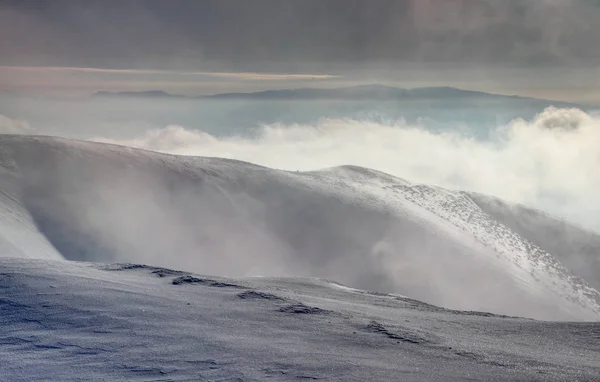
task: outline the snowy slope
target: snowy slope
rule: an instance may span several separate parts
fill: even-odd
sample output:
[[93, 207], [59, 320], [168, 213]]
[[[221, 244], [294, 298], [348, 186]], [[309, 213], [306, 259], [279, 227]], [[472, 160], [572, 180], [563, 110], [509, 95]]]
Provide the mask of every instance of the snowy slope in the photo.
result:
[[35, 222], [26, 207], [22, 204], [21, 181], [19, 172], [10, 156], [3, 155], [0, 167], [0, 256], [58, 259], [63, 258], [48, 241], [45, 236], [40, 234]]
[[127, 265], [112, 265], [24, 259], [0, 259], [0, 381], [78, 380], [245, 381], [271, 380], [390, 381], [401, 380], [422, 381], [474, 380], [497, 381], [593, 381], [600, 375], [599, 354], [600, 325], [596, 323], [553, 323], [470, 312], [450, 311], [405, 298], [357, 291], [332, 283], [312, 279], [268, 278], [224, 279], [194, 275], [166, 269]]
[[[171, 267], [199, 273], [237, 277], [258, 275], [269, 276], [305, 276], [331, 279], [359, 289], [397, 293], [449, 308], [484, 311], [546, 319], [596, 320], [600, 313], [600, 294], [582, 279], [575, 276], [551, 254], [501, 223], [481, 208], [466, 194], [411, 183], [374, 171], [353, 167], [344, 167], [308, 173], [287, 173], [232, 160], [171, 156], [116, 146], [41, 137], [2, 136], [0, 140], [1, 191], [11, 199], [4, 204], [6, 226], [13, 230], [0, 231], [0, 238], [15, 247], [3, 254], [12, 257], [44, 257], [107, 262], [123, 261]], [[29, 236], [19, 241], [11, 234], [22, 225]], [[15, 224], [8, 212], [23, 217]]]
[[549, 215], [540, 211], [531, 209], [521, 205], [512, 204], [491, 196], [474, 193], [469, 193], [469, 197], [488, 215], [536, 245], [555, 256], [560, 262], [566, 266], [575, 274], [583, 278], [594, 288], [600, 289], [600, 235], [577, 226], [566, 221]]

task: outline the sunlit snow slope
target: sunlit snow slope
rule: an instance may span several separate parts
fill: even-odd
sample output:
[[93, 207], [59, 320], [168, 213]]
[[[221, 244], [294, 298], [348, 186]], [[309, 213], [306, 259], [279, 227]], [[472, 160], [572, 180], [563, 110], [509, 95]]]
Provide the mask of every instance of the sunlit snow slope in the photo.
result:
[[600, 294], [565, 267], [545, 248], [481, 208], [468, 194], [419, 185], [363, 168], [343, 167], [308, 173], [290, 173], [225, 159], [171, 156], [116, 146], [43, 137], [2, 136], [0, 140], [2, 230], [0, 236], [4, 256], [33, 257], [108, 262], [123, 261], [164, 266], [208, 274], [230, 276], [310, 276], [335, 280], [356, 288], [400, 294], [450, 308], [475, 310], [548, 319], [597, 320], [600, 312]]

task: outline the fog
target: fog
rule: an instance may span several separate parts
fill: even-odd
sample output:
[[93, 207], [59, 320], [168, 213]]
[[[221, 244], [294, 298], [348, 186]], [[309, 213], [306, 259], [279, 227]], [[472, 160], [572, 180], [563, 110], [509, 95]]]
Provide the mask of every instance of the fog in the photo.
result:
[[29, 125], [27, 122], [19, 120], [14, 120], [5, 116], [0, 114], [0, 134], [26, 134], [31, 131]]
[[322, 119], [313, 124], [271, 124], [255, 129], [252, 136], [242, 135], [218, 136], [201, 131], [173, 125], [148, 131], [136, 138], [127, 140], [115, 140], [95, 136], [94, 140], [116, 143], [168, 153], [233, 158], [284, 170], [311, 170], [334, 166], [351, 164], [379, 170], [411, 181], [488, 194], [543, 210], [593, 229], [600, 231], [600, 202], [597, 197], [600, 179], [597, 169], [600, 164], [600, 152], [597, 148], [600, 141], [600, 118], [578, 109], [560, 109], [549, 107], [530, 119], [518, 119], [488, 130], [485, 138], [476, 137], [471, 128], [460, 131], [428, 129], [427, 122], [413, 124], [400, 120], [385, 123], [364, 119]]
[[44, 134], [115, 143], [168, 153], [232, 158], [284, 170], [311, 170], [340, 165], [357, 165], [382, 171], [412, 181], [489, 194], [514, 202], [537, 208], [600, 232], [600, 202], [596, 196], [600, 181], [597, 167], [599, 163], [600, 116], [588, 107], [547, 106], [554, 103], [518, 99], [498, 102], [454, 101], [375, 102], [365, 101], [253, 101], [230, 100], [224, 101], [119, 99], [115, 100], [93, 99], [72, 100], [61, 99], [4, 97], [0, 109], [2, 132]]
[[[552, 319], [586, 319], [593, 316], [595, 290], [588, 292], [593, 299], [573, 306], [561, 297], [565, 290], [586, 288], [549, 257], [538, 264], [525, 254], [523, 267], [514, 267], [512, 260], [522, 252], [518, 238], [500, 243], [509, 249], [501, 253], [480, 244], [504, 235], [478, 237], [469, 230], [487, 227], [484, 213], [481, 222], [469, 221], [468, 231], [449, 229], [435, 216], [398, 206], [398, 194], [379, 184], [382, 175], [360, 170], [349, 177], [362, 179], [359, 188], [343, 178], [343, 173], [314, 178], [301, 172], [351, 164], [377, 170], [414, 182], [483, 193], [532, 206], [600, 232], [598, 188], [600, 117], [591, 107], [517, 98], [420, 99], [407, 101], [303, 100], [299, 101], [106, 98], [67, 99], [5, 96], [0, 106], [3, 132], [61, 136], [181, 155], [172, 157], [133, 152], [118, 146], [53, 145], [6, 142], [0, 151], [11, 175], [13, 161], [18, 171], [7, 190], [23, 190], [10, 196], [24, 205], [24, 216], [30, 215], [37, 229], [65, 259], [108, 262], [123, 261], [158, 265], [202, 273], [232, 276], [308, 276], [332, 279], [360, 289], [399, 293], [443, 306]], [[596, 284], [595, 270], [595, 236], [581, 233], [593, 250], [580, 250], [567, 231], [560, 231], [570, 244], [548, 245], [550, 253], [566, 264], [576, 264], [570, 271]], [[526, 241], [545, 242], [548, 234], [543, 227], [558, 228], [554, 222], [528, 227]], [[189, 155], [236, 159], [293, 173], [289, 174], [227, 161], [189, 160]], [[446, 201], [471, 218], [479, 213], [472, 204]]]
[[[538, 263], [524, 253], [519, 238], [502, 242], [503, 231], [492, 231], [495, 244], [509, 246], [509, 253], [482, 244], [488, 238], [486, 218], [467, 200], [447, 199], [446, 212], [470, 215], [469, 230], [463, 231], [441, 219], [436, 213], [399, 200], [397, 192], [404, 182], [391, 181], [379, 173], [357, 168], [347, 168], [315, 174], [287, 173], [236, 161], [167, 156], [115, 146], [39, 138], [2, 137], [0, 141], [0, 163], [7, 163], [0, 179], [1, 190], [9, 195], [11, 216], [15, 215], [15, 205], [23, 207], [22, 217], [4, 224], [21, 224], [30, 216], [36, 228], [21, 226], [43, 235], [66, 260], [106, 262], [129, 262], [155, 265], [210, 275], [316, 277], [334, 280], [350, 286], [373, 291], [399, 293], [431, 303], [457, 309], [478, 310], [548, 319], [571, 319], [583, 320], [595, 318], [597, 292], [569, 276], [569, 272], [550, 258]], [[29, 241], [20, 241], [21, 251], [36, 258]], [[0, 239], [13, 242], [4, 230]], [[522, 266], [514, 266], [514, 259], [522, 259]]]
[[[600, 152], [600, 75], [600, 2], [592, 0], [378, 0], [288, 0], [122, 1], [22, 0], [1, 2], [0, 8], [0, 256], [112, 263], [129, 262], [222, 276], [316, 277], [375, 292], [396, 293], [440, 306], [553, 320], [597, 320], [600, 314]], [[356, 86], [380, 91], [325, 95], [300, 88], [339, 88]], [[231, 94], [296, 88], [296, 96]], [[389, 92], [390, 85], [405, 89], [430, 87], [422, 92]], [[514, 204], [537, 208], [540, 213]]]

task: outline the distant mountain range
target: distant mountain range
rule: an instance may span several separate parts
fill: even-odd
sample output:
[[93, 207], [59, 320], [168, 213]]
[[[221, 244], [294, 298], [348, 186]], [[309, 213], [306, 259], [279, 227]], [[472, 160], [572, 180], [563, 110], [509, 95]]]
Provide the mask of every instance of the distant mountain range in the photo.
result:
[[129, 97], [152, 98], [196, 98], [178, 95], [171, 94], [161, 90], [152, 90], [150, 91], [130, 91], [116, 92], [100, 91], [93, 94], [92, 97]]
[[115, 98], [120, 97], [150, 98], [221, 99], [268, 100], [369, 100], [470, 100], [526, 101], [545, 103], [563, 107], [583, 107], [581, 105], [560, 101], [554, 101], [524, 97], [513, 95], [509, 96], [449, 87], [427, 87], [407, 89], [374, 84], [337, 88], [304, 88], [280, 90], [270, 90], [248, 93], [226, 93], [202, 96], [185, 96], [171, 94], [161, 90], [145, 91], [110, 92], [103, 91], [95, 93], [93, 97]]

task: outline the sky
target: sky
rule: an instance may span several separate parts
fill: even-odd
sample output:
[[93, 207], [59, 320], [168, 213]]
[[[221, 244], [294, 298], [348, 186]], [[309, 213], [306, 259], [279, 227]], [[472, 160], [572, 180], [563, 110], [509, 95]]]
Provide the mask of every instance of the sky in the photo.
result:
[[446, 85], [506, 94], [514, 94], [600, 104], [600, 0], [329, 0], [205, 0], [145, 0], [0, 0], [0, 91], [82, 94], [103, 90], [164, 90], [180, 94], [208, 94], [232, 91], [249, 91], [301, 87], [333, 87], [376, 82], [394, 86], [411, 87]]

